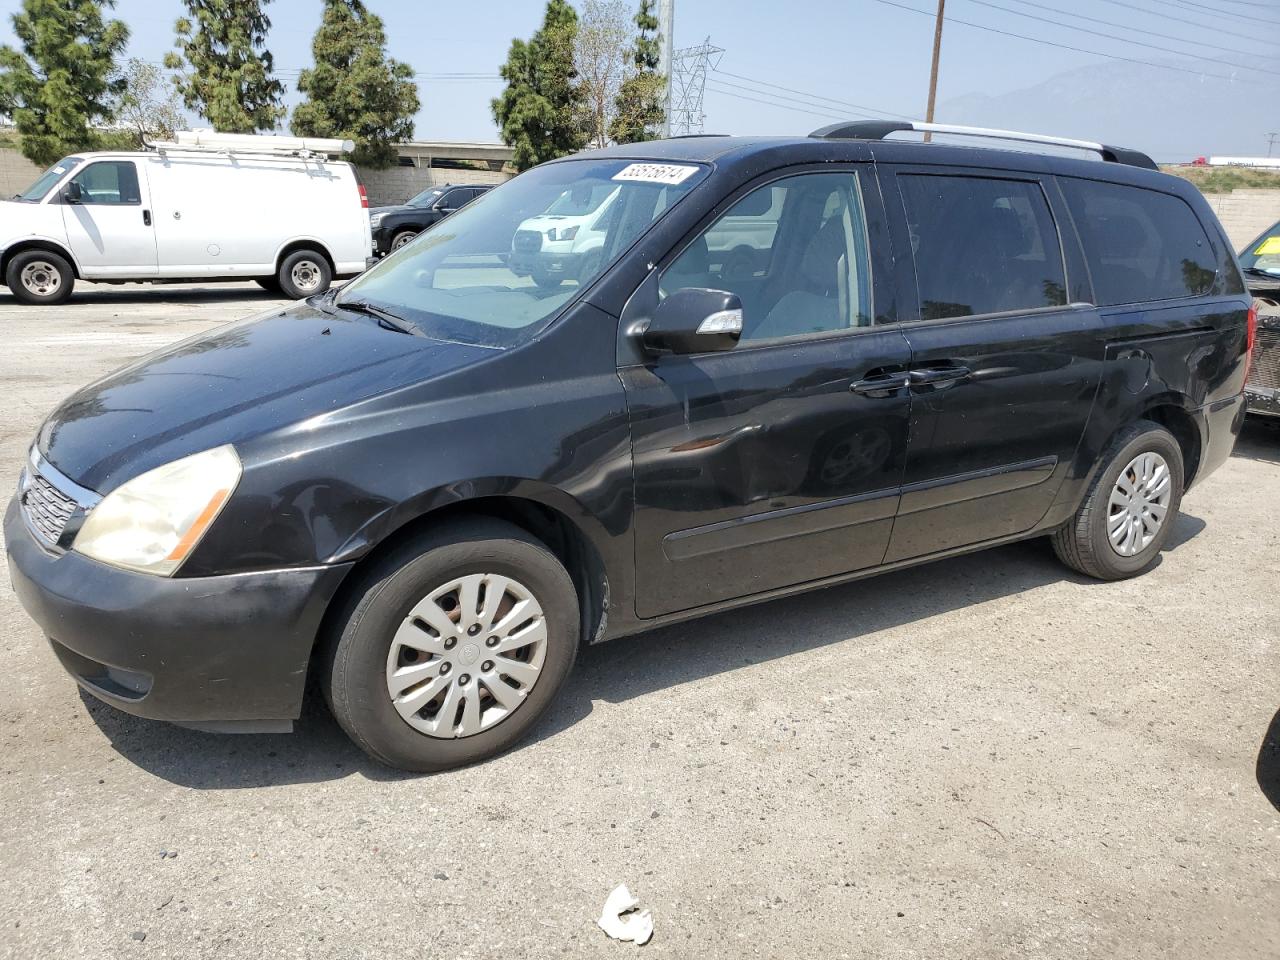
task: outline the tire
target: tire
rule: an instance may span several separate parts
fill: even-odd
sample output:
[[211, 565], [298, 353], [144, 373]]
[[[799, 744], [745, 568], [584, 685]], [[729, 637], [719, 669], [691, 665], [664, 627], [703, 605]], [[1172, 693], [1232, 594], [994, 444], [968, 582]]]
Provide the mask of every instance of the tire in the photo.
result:
[[418, 236], [419, 231], [413, 230], [402, 230], [394, 235], [391, 244], [391, 251], [394, 252], [413, 240]]
[[538, 287], [545, 290], [552, 290], [561, 287], [564, 277], [560, 275], [551, 275], [543, 273], [539, 271], [535, 271], [530, 274]]
[[276, 294], [281, 294], [281, 289], [279, 279], [275, 276], [263, 277], [254, 278], [254, 282], [258, 284], [263, 289], [268, 292]]
[[[1139, 421], [1117, 436], [1102, 459], [1105, 465], [1096, 475], [1075, 517], [1051, 536], [1055, 553], [1064, 564], [1081, 573], [1100, 580], [1120, 580], [1140, 575], [1154, 566], [1175, 522], [1183, 493], [1184, 464], [1180, 445], [1166, 429], [1150, 421]], [[1154, 532], [1150, 528], [1157, 505], [1141, 493], [1160, 489], [1158, 468], [1147, 481], [1142, 475], [1143, 465], [1151, 463], [1147, 453], [1162, 461], [1168, 475], [1167, 498], [1162, 498], [1164, 514]], [[1126, 485], [1140, 496], [1129, 500], [1139, 512], [1148, 503], [1147, 513], [1126, 520], [1125, 494], [1120, 485], [1122, 474]], [[1127, 529], [1136, 532], [1132, 542], [1116, 546], [1111, 539], [1113, 529], [1121, 537]], [[1129, 470], [1137, 462], [1137, 470]], [[1143, 543], [1149, 533], [1149, 542]]]
[[284, 258], [277, 273], [277, 282], [282, 293], [290, 299], [302, 299], [327, 291], [332, 281], [332, 272], [326, 258], [318, 252], [310, 249], [303, 249], [292, 252]]
[[37, 249], [18, 252], [10, 261], [5, 272], [5, 281], [15, 299], [28, 305], [53, 305], [64, 303], [71, 295], [75, 280], [74, 273], [68, 261], [58, 253]]
[[[577, 654], [580, 628], [578, 597], [568, 573], [546, 546], [516, 526], [490, 518], [446, 522], [428, 534], [412, 539], [375, 563], [349, 594], [331, 628], [326, 672], [320, 678], [334, 717], [354, 742], [379, 762], [408, 771], [433, 772], [477, 762], [504, 751], [521, 739], [544, 713], [569, 674]], [[429, 631], [424, 615], [436, 623], [456, 623], [465, 615], [456, 606], [447, 612], [448, 603], [463, 600], [461, 591], [432, 596], [466, 578], [484, 579], [492, 587], [498, 577], [507, 578], [496, 612], [487, 622], [501, 637], [480, 633]], [[542, 616], [503, 627], [504, 618], [523, 616], [514, 606], [531, 596]], [[506, 708], [494, 694], [519, 666], [521, 676], [535, 673], [526, 687], [513, 693], [515, 681], [505, 685]], [[538, 637], [538, 623], [543, 627], [540, 654], [536, 643], [502, 652], [506, 638]], [[400, 709], [392, 702], [392, 670], [397, 687], [403, 686]], [[474, 594], [480, 609], [487, 591]], [[402, 637], [419, 646], [401, 644]]]

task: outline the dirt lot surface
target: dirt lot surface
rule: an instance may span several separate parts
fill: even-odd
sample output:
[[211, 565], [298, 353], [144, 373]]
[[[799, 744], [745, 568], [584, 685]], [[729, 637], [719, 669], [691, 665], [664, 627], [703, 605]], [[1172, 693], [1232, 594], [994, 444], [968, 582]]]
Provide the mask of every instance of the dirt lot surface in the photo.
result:
[[[0, 576], [0, 955], [13, 958], [242, 957], [626, 957], [638, 948], [608, 941], [593, 923], [610, 888], [625, 881], [655, 915], [656, 933], [644, 957], [1255, 958], [1280, 956], [1280, 670], [1280, 430], [1250, 424], [1233, 460], [1187, 496], [1171, 549], [1150, 576], [1119, 584], [1092, 584], [1060, 568], [1043, 542], [1027, 543], [773, 603], [586, 650], [560, 704], [522, 748], [476, 768], [430, 777], [405, 777], [365, 760], [317, 705], [290, 736], [219, 737], [131, 718], [82, 699]], [[8, 498], [38, 422], [70, 390], [156, 347], [273, 304], [252, 286], [81, 288], [70, 305], [55, 309], [21, 308], [0, 289], [0, 484]]]

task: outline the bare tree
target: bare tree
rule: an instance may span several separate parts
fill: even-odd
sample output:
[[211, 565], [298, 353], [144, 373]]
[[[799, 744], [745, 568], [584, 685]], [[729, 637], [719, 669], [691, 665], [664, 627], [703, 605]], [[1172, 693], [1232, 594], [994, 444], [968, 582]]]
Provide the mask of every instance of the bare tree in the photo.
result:
[[140, 144], [143, 140], [172, 139], [176, 130], [187, 127], [187, 121], [179, 96], [160, 66], [138, 59], [130, 59], [116, 74], [125, 84], [115, 108], [115, 122]]
[[584, 100], [582, 125], [588, 141], [592, 146], [603, 147], [608, 143], [610, 126], [613, 120], [617, 95], [625, 77], [630, 43], [632, 39], [630, 6], [621, 0], [583, 0], [575, 46], [575, 64]]

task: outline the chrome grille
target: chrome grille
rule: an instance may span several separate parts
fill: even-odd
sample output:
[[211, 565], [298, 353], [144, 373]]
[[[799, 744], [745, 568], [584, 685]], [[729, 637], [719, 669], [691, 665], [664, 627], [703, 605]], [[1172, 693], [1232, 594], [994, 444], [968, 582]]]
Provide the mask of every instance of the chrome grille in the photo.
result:
[[48, 543], [56, 545], [78, 504], [72, 499], [57, 489], [42, 476], [32, 471], [22, 495], [21, 502], [24, 514], [30, 526]]
[[1257, 334], [1247, 386], [1280, 391], [1280, 328], [1259, 328]]

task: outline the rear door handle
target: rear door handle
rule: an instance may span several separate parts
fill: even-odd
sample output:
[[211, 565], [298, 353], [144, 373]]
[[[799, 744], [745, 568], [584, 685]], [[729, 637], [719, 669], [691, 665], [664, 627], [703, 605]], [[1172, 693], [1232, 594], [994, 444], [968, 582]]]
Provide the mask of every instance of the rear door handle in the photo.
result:
[[874, 397], [888, 397], [893, 393], [906, 387], [910, 381], [907, 373], [904, 371], [895, 373], [875, 376], [853, 382], [850, 386], [850, 391], [856, 394]]
[[142, 214], [144, 225], [148, 226], [152, 225], [152, 217], [150, 209], [143, 209]]
[[909, 379], [912, 386], [942, 386], [962, 380], [970, 376], [971, 372], [969, 368], [962, 366], [948, 366], [946, 367], [933, 367], [914, 369], [909, 372]]

